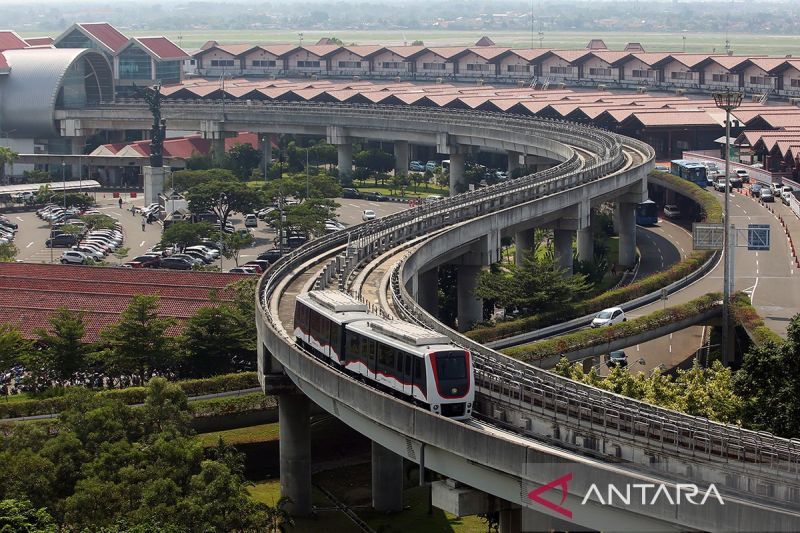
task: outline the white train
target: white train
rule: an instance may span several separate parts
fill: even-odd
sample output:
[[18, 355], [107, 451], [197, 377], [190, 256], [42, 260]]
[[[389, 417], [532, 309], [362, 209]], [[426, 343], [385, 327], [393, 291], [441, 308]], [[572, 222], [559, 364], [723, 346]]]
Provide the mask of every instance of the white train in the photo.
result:
[[451, 343], [448, 337], [422, 327], [398, 320], [387, 320], [369, 312], [367, 306], [346, 294], [337, 291], [323, 290], [297, 295], [294, 319], [294, 334], [298, 344], [349, 373], [360, 376], [366, 381], [444, 416], [458, 420], [470, 418], [474, 401], [474, 371], [470, 352]]

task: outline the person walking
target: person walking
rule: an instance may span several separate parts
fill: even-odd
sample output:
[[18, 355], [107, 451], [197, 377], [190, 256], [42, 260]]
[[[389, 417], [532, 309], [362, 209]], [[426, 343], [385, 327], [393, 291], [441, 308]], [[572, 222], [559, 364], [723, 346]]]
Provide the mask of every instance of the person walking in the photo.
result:
[[122, 209], [123, 203], [123, 201], [121, 197], [120, 197], [118, 201], [119, 208]]
[[141, 221], [141, 225], [143, 233], [146, 229], [146, 220], [145, 216], [142, 216]]

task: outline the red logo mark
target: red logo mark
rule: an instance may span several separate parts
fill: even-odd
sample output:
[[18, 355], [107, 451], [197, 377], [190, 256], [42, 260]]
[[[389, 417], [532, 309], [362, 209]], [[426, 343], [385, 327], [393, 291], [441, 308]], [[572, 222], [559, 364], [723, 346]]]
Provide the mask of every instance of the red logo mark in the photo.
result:
[[[572, 480], [573, 474], [569, 473], [552, 481], [551, 482], [528, 493], [528, 498], [570, 519], [573, 517], [573, 513], [568, 509], [561, 506], [566, 500], [568, 493], [568, 482]], [[548, 491], [558, 487], [561, 489], [561, 501], [557, 504], [545, 499], [541, 498], [540, 495]]]

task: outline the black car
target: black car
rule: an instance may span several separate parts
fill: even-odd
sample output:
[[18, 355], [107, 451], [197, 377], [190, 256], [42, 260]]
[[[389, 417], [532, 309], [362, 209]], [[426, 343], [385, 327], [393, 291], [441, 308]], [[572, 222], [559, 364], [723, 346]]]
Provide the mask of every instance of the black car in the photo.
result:
[[271, 264], [278, 260], [281, 256], [280, 250], [277, 248], [273, 248], [261, 254], [256, 258], [259, 260], [266, 260]]
[[623, 367], [627, 367], [628, 363], [626, 353], [621, 350], [613, 351], [609, 353], [607, 361], [607, 366], [611, 368], [618, 366]]
[[362, 198], [366, 200], [375, 201], [386, 201], [387, 199], [388, 198], [379, 192], [368, 192], [362, 194]]
[[45, 247], [52, 248], [61, 247], [68, 248], [74, 246], [78, 244], [78, 236], [70, 234], [61, 234], [47, 240], [45, 243]]
[[136, 262], [140, 264], [144, 268], [157, 268], [160, 264], [162, 260], [160, 257], [152, 255], [144, 255], [133, 258], [130, 262]]
[[13, 229], [18, 229], [18, 224], [14, 222], [11, 221], [11, 220], [4, 216], [0, 215], [0, 226], [4, 226], [9, 227]]
[[342, 188], [342, 198], [348, 199], [359, 199], [363, 197], [363, 196], [357, 189], [353, 188]]
[[160, 268], [180, 270], [191, 270], [193, 265], [187, 260], [181, 258], [169, 257], [161, 259]]

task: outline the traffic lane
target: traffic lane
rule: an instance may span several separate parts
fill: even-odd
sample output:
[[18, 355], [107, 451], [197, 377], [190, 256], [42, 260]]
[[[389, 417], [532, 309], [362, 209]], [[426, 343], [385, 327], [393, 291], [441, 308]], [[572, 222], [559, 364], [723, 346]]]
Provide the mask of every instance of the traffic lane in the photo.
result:
[[673, 220], [669, 220], [661, 218], [657, 226], [650, 228], [654, 232], [666, 238], [673, 246], [679, 250], [681, 259], [687, 257], [692, 251], [692, 245], [691, 224], [688, 230], [684, 226], [687, 222], [681, 219]]
[[640, 254], [640, 264], [637, 276], [644, 277], [663, 270], [680, 260], [680, 252], [677, 247], [664, 236], [654, 231], [654, 228], [637, 227], [637, 244]]
[[335, 201], [341, 205], [337, 210], [338, 221], [347, 226], [351, 226], [363, 222], [362, 218], [363, 210], [368, 209], [373, 210], [376, 215], [376, 219], [409, 209], [408, 203], [388, 202], [390, 201], [380, 202], [370, 201], [359, 199], [353, 199], [337, 198]]
[[[625, 352], [628, 360], [629, 368], [632, 373], [643, 372], [648, 374], [657, 368], [667, 371], [676, 367], [694, 355], [702, 345], [704, 328], [700, 326], [693, 326], [684, 330], [643, 343], [622, 348]], [[603, 364], [600, 368], [602, 375], [606, 375], [609, 369]]]

